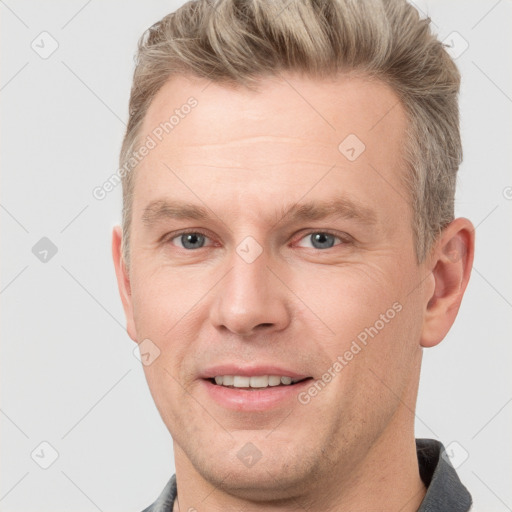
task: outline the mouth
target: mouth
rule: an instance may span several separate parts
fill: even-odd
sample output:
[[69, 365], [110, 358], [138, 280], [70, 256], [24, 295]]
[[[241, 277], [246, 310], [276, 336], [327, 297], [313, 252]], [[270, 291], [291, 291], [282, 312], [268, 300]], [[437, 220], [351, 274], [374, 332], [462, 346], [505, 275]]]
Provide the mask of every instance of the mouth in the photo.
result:
[[298, 399], [300, 392], [310, 385], [314, 378], [289, 364], [279, 365], [269, 361], [264, 361], [242, 364], [227, 361], [218, 363], [202, 370], [198, 376], [201, 383], [200, 389], [205, 399], [223, 408], [238, 412], [255, 412], [287, 409], [294, 406]]
[[214, 385], [232, 389], [251, 390], [259, 390], [269, 388], [275, 388], [284, 386], [289, 387], [307, 380], [311, 379], [311, 377], [300, 377], [294, 378], [289, 376], [271, 375], [256, 375], [252, 376], [236, 375], [219, 375], [212, 378], [208, 379]]
[[252, 412], [276, 410], [291, 407], [298, 399], [299, 393], [309, 386], [314, 377], [297, 373], [290, 370], [271, 365], [265, 365], [246, 367], [228, 364], [206, 370], [200, 377], [203, 384], [203, 389], [207, 397], [222, 408], [240, 412]]

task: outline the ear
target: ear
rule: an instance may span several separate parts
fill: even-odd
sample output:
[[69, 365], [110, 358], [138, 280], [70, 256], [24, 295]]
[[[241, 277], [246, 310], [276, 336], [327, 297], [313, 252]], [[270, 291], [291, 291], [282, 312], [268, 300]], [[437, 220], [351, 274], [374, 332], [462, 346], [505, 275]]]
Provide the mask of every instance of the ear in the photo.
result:
[[122, 231], [120, 225], [113, 228], [112, 239], [112, 252], [119, 291], [125, 313], [127, 324], [127, 332], [131, 339], [137, 342], [137, 339], [133, 311], [133, 305], [131, 291], [130, 278], [127, 266], [122, 254]]
[[474, 255], [475, 230], [471, 222], [464, 218], [457, 218], [448, 225], [443, 231], [431, 253], [428, 265], [431, 271], [430, 282], [434, 284], [429, 287], [424, 298], [424, 317], [421, 341], [421, 347], [431, 347], [437, 345], [446, 336], [456, 317], [470, 277]]

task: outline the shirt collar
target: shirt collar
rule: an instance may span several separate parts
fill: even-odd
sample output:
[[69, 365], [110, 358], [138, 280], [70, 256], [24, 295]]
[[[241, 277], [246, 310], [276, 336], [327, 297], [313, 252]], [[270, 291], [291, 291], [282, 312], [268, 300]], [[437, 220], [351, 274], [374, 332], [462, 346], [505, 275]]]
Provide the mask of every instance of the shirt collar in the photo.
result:
[[417, 512], [441, 512], [445, 511], [456, 512], [467, 512], [470, 508], [472, 504], [472, 499], [470, 494], [466, 488], [461, 482], [447, 455], [443, 445], [438, 441], [430, 439], [416, 439], [416, 444], [420, 475], [427, 489], [426, 494]]

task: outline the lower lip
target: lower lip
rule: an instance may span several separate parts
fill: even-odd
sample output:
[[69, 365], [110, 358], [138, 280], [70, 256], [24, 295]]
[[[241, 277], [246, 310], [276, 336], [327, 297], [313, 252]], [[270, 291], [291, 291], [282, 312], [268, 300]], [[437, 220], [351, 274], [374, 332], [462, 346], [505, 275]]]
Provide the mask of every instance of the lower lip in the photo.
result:
[[238, 388], [230, 388], [215, 384], [208, 380], [203, 380], [207, 391], [212, 399], [220, 405], [231, 410], [244, 411], [262, 411], [271, 409], [281, 407], [294, 401], [297, 402], [297, 397], [301, 390], [311, 384], [311, 378], [298, 383], [287, 386], [283, 385], [258, 389], [249, 390]]

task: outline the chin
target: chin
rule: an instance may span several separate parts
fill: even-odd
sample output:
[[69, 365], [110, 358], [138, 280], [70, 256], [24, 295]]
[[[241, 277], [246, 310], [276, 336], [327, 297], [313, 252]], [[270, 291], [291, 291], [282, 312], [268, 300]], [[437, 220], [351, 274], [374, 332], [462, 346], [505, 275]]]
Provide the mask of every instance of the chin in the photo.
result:
[[215, 487], [237, 498], [262, 504], [268, 501], [274, 502], [281, 500], [286, 500], [299, 495], [304, 492], [306, 482], [311, 485], [309, 473], [303, 474], [294, 472], [282, 467], [273, 467], [272, 472], [265, 466], [240, 469], [236, 464], [227, 464], [221, 472], [215, 467], [202, 467], [200, 472], [203, 478], [208, 481]]
[[[324, 474], [326, 468], [322, 468], [322, 460], [325, 465], [326, 460], [319, 447], [306, 446], [302, 443], [281, 442], [278, 434], [275, 440], [265, 439], [264, 435], [253, 432], [236, 432], [236, 442], [232, 437], [230, 445], [221, 446], [212, 439], [210, 444], [206, 443], [207, 449], [199, 449], [198, 445], [184, 447], [187, 457], [201, 477], [213, 486], [237, 498], [255, 502], [262, 504], [266, 501], [277, 501], [299, 496], [318, 479]], [[314, 453], [319, 454], [315, 458]]]

